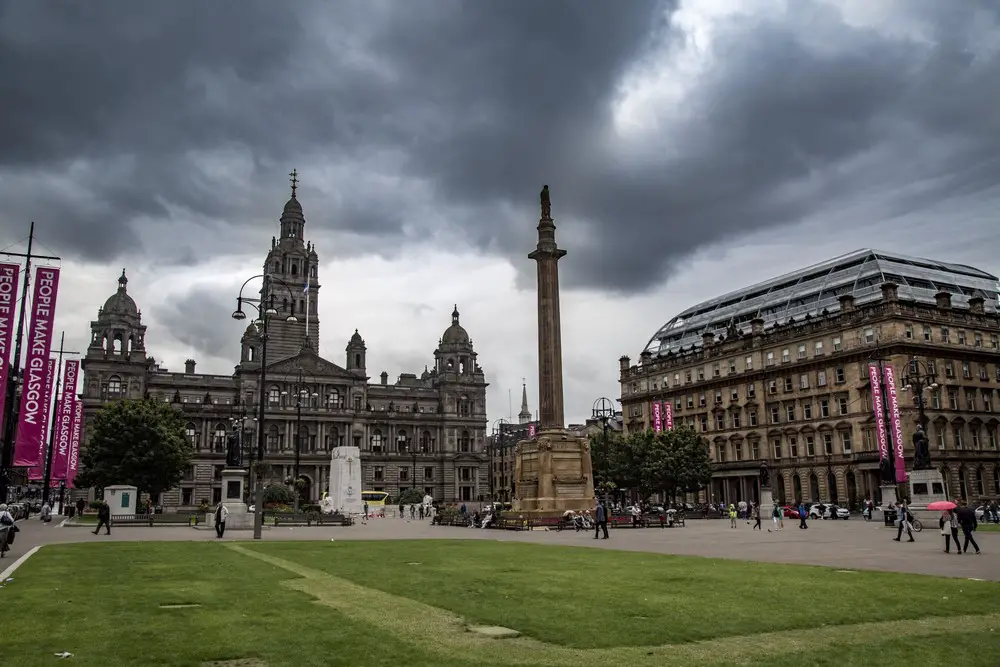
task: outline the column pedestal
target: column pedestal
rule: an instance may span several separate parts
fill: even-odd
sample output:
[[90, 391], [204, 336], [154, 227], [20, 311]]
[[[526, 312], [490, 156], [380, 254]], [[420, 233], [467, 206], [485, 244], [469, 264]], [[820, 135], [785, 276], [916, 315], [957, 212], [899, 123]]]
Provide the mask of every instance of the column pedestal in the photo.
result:
[[[248, 472], [242, 468], [232, 469], [227, 468], [222, 471], [222, 480], [223, 502], [229, 513], [226, 523], [226, 530], [248, 530], [253, 528], [253, 515], [249, 512], [246, 504], [243, 500], [247, 481]], [[214, 525], [214, 518], [215, 514], [213, 509], [210, 523]], [[261, 511], [261, 507], [256, 510]]]
[[535, 439], [518, 442], [515, 457], [515, 487], [517, 498], [513, 503], [513, 512], [518, 515], [536, 518], [562, 515], [568, 510], [581, 511], [594, 509], [596, 502], [594, 494], [592, 465], [588, 439], [574, 436], [562, 429], [541, 431]]
[[760, 497], [759, 510], [761, 513], [762, 520], [769, 519], [775, 503], [771, 487], [762, 487], [760, 490]]

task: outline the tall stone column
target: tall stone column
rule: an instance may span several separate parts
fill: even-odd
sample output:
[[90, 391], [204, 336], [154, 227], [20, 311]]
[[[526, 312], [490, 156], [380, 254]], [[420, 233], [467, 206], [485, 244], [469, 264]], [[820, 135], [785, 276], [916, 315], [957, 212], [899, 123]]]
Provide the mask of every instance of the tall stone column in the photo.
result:
[[537, 271], [538, 364], [539, 378], [539, 430], [561, 430], [564, 426], [564, 412], [559, 281], [558, 260], [566, 255], [566, 251], [558, 248], [555, 237], [555, 226], [552, 218], [548, 187], [546, 184], [541, 193], [541, 218], [537, 228], [538, 238], [536, 248], [528, 257], [536, 261]]

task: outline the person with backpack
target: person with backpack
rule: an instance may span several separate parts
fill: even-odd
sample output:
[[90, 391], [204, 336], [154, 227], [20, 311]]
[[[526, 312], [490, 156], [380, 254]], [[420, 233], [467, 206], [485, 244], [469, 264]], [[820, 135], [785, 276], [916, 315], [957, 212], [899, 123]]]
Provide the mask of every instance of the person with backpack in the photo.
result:
[[899, 527], [897, 537], [892, 540], [900, 542], [904, 527], [908, 536], [908, 542], [915, 542], [912, 532], [912, 515], [909, 511], [905, 502], [897, 502], [896, 504], [898, 515]]

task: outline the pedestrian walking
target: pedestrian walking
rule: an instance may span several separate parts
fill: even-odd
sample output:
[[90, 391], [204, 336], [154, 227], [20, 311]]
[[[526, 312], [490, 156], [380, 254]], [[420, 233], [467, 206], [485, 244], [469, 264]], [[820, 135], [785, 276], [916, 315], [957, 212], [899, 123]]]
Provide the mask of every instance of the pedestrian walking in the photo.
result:
[[757, 530], [762, 530], [761, 526], [760, 507], [755, 504], [752, 510], [752, 515], [755, 521], [753, 528]]
[[958, 509], [955, 511], [958, 523], [961, 528], [964, 538], [962, 549], [967, 554], [970, 542], [974, 548], [976, 555], [981, 555], [981, 550], [973, 536], [973, 532], [977, 529], [978, 525], [974, 510], [968, 507], [966, 501], [960, 501]]
[[939, 524], [941, 529], [941, 533], [944, 537], [945, 546], [944, 553], [950, 553], [950, 544], [953, 539], [957, 554], [962, 555], [962, 549], [959, 540], [958, 530], [959, 526], [957, 518], [953, 510], [943, 512]]
[[901, 541], [901, 537], [904, 529], [906, 530], [908, 537], [908, 542], [915, 542], [912, 532], [912, 517], [905, 502], [897, 502], [896, 505], [898, 514], [899, 526], [896, 538], [892, 538], [897, 542]]
[[215, 525], [217, 537], [221, 539], [224, 535], [227, 520], [229, 513], [228, 509], [221, 500], [217, 506], [215, 512]]
[[603, 531], [603, 539], [609, 539], [608, 528], [608, 518], [607, 509], [604, 501], [599, 501], [595, 513], [595, 532], [594, 539], [598, 539], [600, 532]]
[[98, 534], [102, 526], [106, 529], [106, 535], [110, 535], [110, 524], [111, 518], [110, 511], [110, 507], [107, 503], [102, 501], [98, 509], [98, 524], [93, 534]]
[[[772, 509], [771, 516], [775, 531], [780, 530], [780, 526], [781, 510], [778, 504], [775, 504]], [[771, 530], [769, 527], [769, 533]]]
[[798, 512], [800, 520], [799, 529], [808, 529], [807, 520], [808, 515], [804, 503], [800, 502], [798, 506]]

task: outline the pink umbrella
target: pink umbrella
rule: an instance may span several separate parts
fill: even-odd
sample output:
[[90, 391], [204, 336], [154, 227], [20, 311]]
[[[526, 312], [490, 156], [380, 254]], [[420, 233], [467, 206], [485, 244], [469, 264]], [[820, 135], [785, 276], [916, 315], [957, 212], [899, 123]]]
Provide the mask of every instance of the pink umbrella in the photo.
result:
[[954, 509], [958, 506], [954, 502], [948, 501], [937, 501], [931, 503], [927, 505], [927, 509], [931, 511], [949, 511]]

